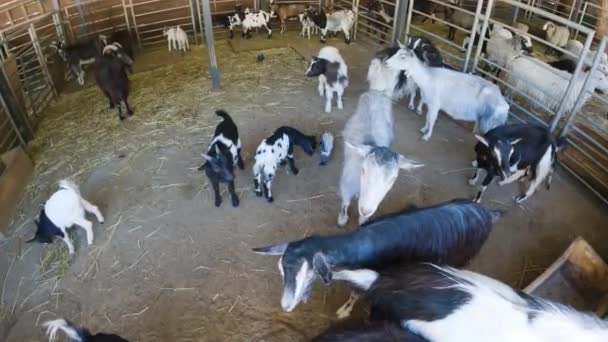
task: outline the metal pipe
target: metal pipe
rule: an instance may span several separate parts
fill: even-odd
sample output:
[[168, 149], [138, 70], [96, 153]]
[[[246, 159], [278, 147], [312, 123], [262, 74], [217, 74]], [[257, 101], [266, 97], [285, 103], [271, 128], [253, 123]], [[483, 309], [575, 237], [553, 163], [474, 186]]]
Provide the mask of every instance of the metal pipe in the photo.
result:
[[82, 0], [76, 0], [77, 10], [79, 15], [80, 23], [81, 23], [80, 32], [81, 36], [84, 36], [88, 34], [86, 26], [86, 22], [84, 10], [82, 2]]
[[131, 40], [133, 39], [131, 30], [130, 21], [129, 22], [127, 7], [125, 3], [125, 0], [121, 0], [126, 27], [128, 35]]
[[212, 27], [211, 12], [209, 0], [202, 0], [203, 20], [208, 52], [209, 56], [210, 72], [212, 80], [212, 90], [219, 90], [220, 86], [220, 80], [219, 71], [217, 63], [214, 42], [214, 35]]
[[[579, 18], [578, 23], [578, 24], [582, 26], [582, 23], [587, 11], [588, 5], [590, 3], [586, 2], [585, 2], [583, 6], [582, 13]], [[578, 37], [579, 31], [578, 27], [575, 32], [574, 39], [576, 40]]]
[[[473, 25], [471, 29], [469, 43], [465, 54], [463, 66], [463, 72], [467, 72], [471, 52], [472, 52], [475, 39], [475, 35], [477, 31], [477, 28], [482, 8], [483, 1], [478, 1], [475, 13]], [[478, 43], [479, 45], [483, 45], [482, 37], [485, 37], [485, 35], [480, 35]], [[487, 18], [489, 18], [489, 14], [488, 14], [485, 21], [488, 22]], [[491, 3], [488, 3], [488, 8], [490, 8]]]
[[54, 97], [58, 97], [58, 93], [55, 87], [50, 73], [47, 66], [47, 62], [39, 42], [35, 28], [33, 24], [30, 24], [29, 30], [29, 34], [35, 51], [43, 73], [47, 81], [47, 85], [50, 87]]
[[415, 0], [410, 0], [412, 1], [408, 1], [408, 6], [406, 24], [405, 31], [405, 35], [408, 36], [410, 35], [410, 29], [412, 17], [413, 5], [413, 1]]
[[355, 19], [353, 27], [353, 33], [352, 31], [353, 40], [356, 40], [357, 36], [358, 24], [358, 19], [360, 15], [359, 6], [359, 0], [353, 0], [353, 10], [355, 10]]
[[[566, 100], [570, 94], [573, 90], [575, 81], [580, 75], [582, 71], [588, 51], [590, 50], [591, 45], [594, 36], [594, 32], [587, 36], [584, 46], [570, 81], [557, 110], [554, 117], [551, 122], [550, 131], [553, 132], [556, 128], [561, 118], [566, 111]], [[592, 73], [592, 71], [590, 71], [587, 76], [586, 82], [588, 81], [589, 77]], [[597, 52], [594, 60], [602, 55]], [[580, 94], [576, 94], [580, 97], [583, 94], [582, 91]], [[574, 108], [570, 109], [574, 111]]]
[[195, 0], [188, 0], [190, 7], [190, 11], [192, 24], [194, 40], [194, 44], [198, 44], [197, 30], [196, 25], [196, 12], [194, 8], [193, 1], [197, 1]]
[[[606, 35], [601, 40], [598, 48], [593, 60], [591, 68], [585, 80], [580, 94], [575, 104], [571, 113], [567, 120], [560, 134], [561, 137], [565, 136], [573, 123], [575, 118], [583, 104], [583, 94], [590, 90], [588, 88], [592, 73], [594, 72], [598, 72], [596, 69], [600, 62], [601, 56], [600, 51], [604, 51], [607, 41]], [[552, 129], [556, 128], [552, 124]]]
[[135, 31], [137, 42], [138, 40], [138, 46], [141, 50], [142, 46], [142, 44], [137, 23], [135, 14], [132, 0], [127, 0], [129, 1], [128, 6], [129, 6], [133, 22], [133, 26]]
[[515, 0], [497, 0], [499, 1], [522, 9], [531, 11], [532, 13], [537, 14], [542, 17], [554, 22], [573, 29], [579, 29], [582, 33], [588, 34], [595, 31], [582, 25], [573, 23], [567, 19], [557, 15], [550, 13], [538, 8], [527, 5]]
[[[484, 42], [487, 29], [488, 29], [489, 19], [493, 8], [494, 0], [488, 0], [487, 7], [484, 15], [482, 28], [479, 36], [479, 40], [477, 44], [477, 49], [471, 70], [476, 71], [479, 61], [483, 46], [483, 42]], [[516, 3], [518, 6], [522, 4]], [[472, 42], [469, 44], [472, 45]]]
[[404, 35], [404, 30], [406, 25], [404, 25], [407, 21], [408, 13], [408, 9], [413, 3], [414, 0], [397, 0], [393, 24], [393, 30], [391, 40], [393, 44], [400, 40]]

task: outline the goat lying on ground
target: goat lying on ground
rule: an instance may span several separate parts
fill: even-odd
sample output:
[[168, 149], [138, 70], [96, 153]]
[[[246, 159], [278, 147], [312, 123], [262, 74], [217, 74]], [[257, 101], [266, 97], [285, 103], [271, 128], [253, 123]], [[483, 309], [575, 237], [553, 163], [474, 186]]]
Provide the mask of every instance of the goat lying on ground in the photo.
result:
[[[365, 269], [329, 272], [328, 279], [344, 280], [363, 291], [372, 308], [371, 316], [376, 320], [383, 319], [400, 326], [405, 331], [422, 337], [423, 341], [446, 342], [485, 342], [489, 341], [502, 342], [524, 341], [533, 342], [570, 342], [575, 341], [598, 342], [608, 340], [608, 323], [591, 314], [579, 312], [570, 307], [526, 294], [494, 279], [469, 271], [423, 263], [392, 268], [379, 273], [373, 270]], [[321, 268], [331, 267], [320, 256], [317, 261]]]
[[349, 84], [347, 66], [339, 51], [334, 47], [327, 46], [322, 48], [319, 52], [318, 56], [313, 56], [311, 63], [306, 73], [307, 77], [313, 77], [317, 76], [319, 81], [318, 90], [320, 97], [326, 96], [325, 109], [325, 113], [330, 113], [334, 91], [337, 97], [337, 106], [339, 110], [343, 108], [342, 96], [345, 89]]
[[82, 327], [78, 327], [63, 319], [56, 319], [58, 320], [47, 321], [42, 325], [47, 328], [46, 332], [49, 338], [50, 342], [54, 342], [58, 330], [61, 330], [69, 337], [70, 341], [77, 342], [127, 342], [129, 341], [117, 335], [104, 333], [91, 334], [89, 330]]
[[94, 239], [94, 234], [92, 228], [92, 222], [87, 220], [85, 216], [85, 212], [93, 213], [101, 224], [104, 222], [104, 218], [98, 208], [83, 198], [80, 193], [78, 186], [67, 180], [61, 180], [59, 183], [59, 189], [48, 199], [40, 213], [39, 220], [35, 221], [37, 228], [34, 238], [26, 242], [52, 243], [56, 237], [60, 238], [64, 241], [68, 248], [70, 256], [74, 253], [74, 247], [67, 233], [67, 229], [77, 225], [84, 229], [86, 233], [88, 246], [92, 244]]
[[499, 182], [501, 186], [523, 178], [529, 175], [530, 183], [527, 191], [516, 198], [517, 203], [521, 203], [530, 197], [541, 183], [546, 179], [546, 188], [549, 189], [556, 160], [556, 154], [567, 146], [566, 138], [555, 138], [546, 128], [527, 124], [500, 125], [483, 136], [475, 135], [479, 142], [475, 145], [476, 159], [472, 165], [477, 169], [468, 183], [473, 186], [477, 183], [480, 168], [486, 170], [487, 174], [483, 181], [482, 186], [473, 200], [479, 202], [483, 193], [495, 176], [499, 176], [503, 179]]
[[124, 102], [129, 116], [134, 114], [127, 101], [129, 94], [130, 86], [130, 82], [126, 71], [131, 69], [132, 61], [122, 48], [119, 43], [113, 43], [104, 47], [101, 55], [95, 59], [95, 76], [97, 84], [109, 100], [110, 104], [110, 108], [118, 107], [118, 115], [120, 120], [124, 120], [121, 103]]
[[[284, 311], [292, 312], [299, 303], [308, 299], [313, 285], [318, 278], [329, 281], [327, 264], [333, 266], [382, 268], [393, 263], [431, 262], [450, 265], [456, 267], [463, 267], [477, 254], [489, 235], [493, 224], [500, 216], [500, 212], [487, 209], [480, 205], [467, 200], [454, 200], [430, 207], [410, 209], [384, 216], [368, 223], [351, 232], [339, 235], [327, 236], [310, 236], [301, 240], [253, 249], [256, 253], [281, 256], [278, 265], [283, 282], [283, 290], [281, 305]], [[323, 265], [316, 262], [325, 259]]]
[[273, 178], [276, 174], [279, 165], [284, 165], [287, 160], [292, 173], [296, 176], [300, 171], [296, 168], [293, 156], [293, 151], [294, 145], [299, 145], [309, 157], [314, 153], [316, 146], [316, 140], [315, 136], [306, 136], [301, 132], [292, 127], [282, 126], [275, 131], [272, 135], [261, 142], [256, 151], [255, 159], [255, 163], [253, 167], [254, 181], [254, 190], [257, 196], [261, 197], [263, 192], [268, 202], [273, 202], [274, 200], [271, 190], [271, 185]]
[[234, 172], [234, 166], [237, 165], [240, 169], [244, 169], [244, 164], [241, 155], [241, 143], [236, 125], [228, 113], [222, 110], [218, 110], [215, 114], [224, 120], [217, 125], [212, 141], [208, 148], [207, 153], [201, 155], [205, 160], [204, 164], [197, 170], [204, 170], [213, 188], [215, 200], [214, 202], [216, 207], [220, 206], [222, 201], [218, 183], [223, 182], [228, 183], [228, 189], [231, 196], [233, 207], [237, 207], [239, 203], [238, 195], [236, 194], [234, 182], [235, 177]]
[[395, 55], [386, 61], [388, 66], [405, 72], [407, 76], [412, 78], [420, 89], [422, 99], [428, 106], [426, 125], [420, 130], [423, 134], [422, 139], [428, 141], [432, 134], [433, 128], [440, 109], [455, 119], [467, 121], [474, 121], [481, 132], [484, 133], [506, 122], [509, 109], [509, 105], [503, 97], [497, 86], [479, 76], [463, 73], [443, 68], [434, 68], [423, 64], [411, 50], [400, 44], [401, 48]]

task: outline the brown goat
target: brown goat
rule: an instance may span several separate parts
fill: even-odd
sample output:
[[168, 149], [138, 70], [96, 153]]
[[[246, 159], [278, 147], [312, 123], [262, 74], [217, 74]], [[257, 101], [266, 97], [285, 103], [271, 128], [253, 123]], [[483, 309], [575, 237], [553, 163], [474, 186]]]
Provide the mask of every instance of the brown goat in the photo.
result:
[[281, 30], [280, 32], [282, 35], [286, 27], [286, 20], [290, 18], [294, 18], [298, 16], [298, 14], [305, 12], [307, 5], [303, 4], [278, 4], [274, 1], [271, 6], [271, 18], [276, 14], [279, 18], [281, 23]]

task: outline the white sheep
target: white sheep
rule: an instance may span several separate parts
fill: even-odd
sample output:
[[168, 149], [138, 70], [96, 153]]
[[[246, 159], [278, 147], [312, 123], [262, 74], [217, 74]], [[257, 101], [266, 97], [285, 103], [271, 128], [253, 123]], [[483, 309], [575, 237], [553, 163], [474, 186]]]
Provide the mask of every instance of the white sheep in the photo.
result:
[[308, 77], [318, 76], [318, 92], [321, 97], [326, 96], [325, 112], [330, 114], [333, 95], [335, 92], [337, 96], [337, 106], [339, 110], [343, 108], [342, 96], [349, 83], [347, 65], [336, 47], [327, 46], [320, 49], [318, 56], [313, 57], [310, 66], [306, 73]]
[[[543, 25], [543, 29], [546, 33], [545, 39], [551, 43], [559, 47], [565, 47], [569, 39], [570, 33], [568, 27], [564, 26], [558, 26], [552, 22], [548, 21]], [[552, 49], [551, 47], [547, 47], [545, 54], [549, 54]]]
[[[526, 56], [522, 56], [513, 60], [508, 68], [509, 70], [508, 82], [516, 89], [527, 95], [552, 111], [557, 111], [560, 104], [566, 95], [566, 91], [572, 75], [565, 71], [559, 70], [535, 58]], [[565, 104], [566, 112], [572, 112], [588, 73], [583, 71], [574, 81], [573, 88], [569, 95], [565, 100]], [[604, 92], [608, 91], [608, 80], [606, 75], [601, 72], [594, 72], [591, 76], [589, 87], [591, 90], [595, 89], [600, 92]], [[582, 105], [591, 97], [591, 93], [587, 92], [583, 95]]]
[[61, 180], [59, 183], [59, 189], [48, 199], [40, 213], [39, 221], [36, 221], [37, 229], [34, 238], [26, 242], [51, 243], [55, 237], [61, 238], [68, 247], [70, 256], [74, 253], [74, 247], [67, 233], [67, 229], [75, 225], [82, 227], [86, 232], [88, 246], [93, 243], [94, 237], [92, 226], [92, 222], [86, 219], [85, 212], [93, 213], [101, 224], [104, 222], [104, 218], [98, 208], [83, 198], [80, 193], [78, 186], [68, 180]]
[[348, 120], [343, 131], [344, 147], [344, 163], [339, 186], [339, 193], [342, 203], [338, 219], [338, 226], [344, 226], [348, 221], [348, 209], [352, 200], [358, 197], [359, 224], [363, 224], [374, 214], [383, 198], [395, 182], [399, 168], [409, 170], [423, 165], [394, 152], [389, 148], [393, 140], [393, 126], [392, 99], [386, 96], [384, 91], [370, 90], [360, 96], [356, 111]]
[[[523, 54], [531, 54], [533, 50], [532, 42], [530, 37], [526, 35], [516, 34], [510, 38], [506, 38], [502, 35], [492, 35], [487, 42], [486, 51], [486, 58], [500, 67], [506, 68], [513, 59], [522, 55]], [[498, 69], [497, 74], [500, 74], [501, 69]]]
[[506, 122], [509, 109], [509, 105], [503, 97], [498, 86], [479, 76], [464, 73], [444, 68], [429, 67], [419, 60], [413, 52], [401, 44], [401, 48], [394, 56], [388, 59], [386, 63], [390, 67], [404, 71], [408, 78], [412, 78], [420, 89], [422, 100], [428, 107], [426, 125], [420, 130], [423, 134], [422, 139], [426, 141], [430, 139], [439, 110], [443, 110], [447, 114], [457, 120], [472, 121], [476, 123], [475, 130], [479, 129], [482, 134]]

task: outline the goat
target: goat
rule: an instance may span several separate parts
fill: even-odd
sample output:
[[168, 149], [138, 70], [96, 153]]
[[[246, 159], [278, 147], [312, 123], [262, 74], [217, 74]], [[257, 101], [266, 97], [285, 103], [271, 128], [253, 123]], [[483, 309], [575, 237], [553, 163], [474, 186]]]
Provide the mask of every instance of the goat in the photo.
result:
[[382, 43], [382, 41], [385, 37], [388, 30], [391, 26], [393, 20], [393, 16], [389, 16], [381, 0], [371, 0], [367, 6], [367, 15], [369, 16], [367, 32], [377, 31], [379, 33], [380, 43]]
[[169, 53], [172, 49], [177, 50], [182, 50], [183, 53], [189, 49], [189, 43], [187, 33], [179, 26], [168, 28], [167, 30], [166, 26], [163, 30], [163, 36], [167, 36], [168, 47]]
[[300, 36], [304, 37], [308, 37], [309, 41], [311, 36], [311, 30], [313, 34], [317, 34], [318, 32], [318, 27], [314, 22], [310, 16], [308, 12], [304, 12], [297, 15], [302, 26]]
[[429, 341], [407, 330], [403, 329], [398, 325], [390, 322], [346, 322], [333, 325], [312, 339], [311, 342], [427, 342]]
[[[442, 6], [432, 1], [424, 0], [419, 0], [414, 2], [413, 9], [418, 12], [421, 12], [431, 17], [431, 21], [434, 25], [435, 21], [435, 14], [437, 9]], [[424, 23], [429, 18], [426, 16], [424, 16], [421, 22]], [[412, 12], [412, 16], [416, 16], [420, 14]]]
[[315, 136], [308, 136], [294, 128], [286, 126], [282, 126], [276, 130], [273, 134], [262, 141], [256, 150], [255, 163], [253, 167], [254, 181], [254, 189], [256, 196], [261, 197], [263, 191], [264, 195], [268, 202], [273, 202], [274, 200], [271, 190], [271, 185], [273, 178], [276, 174], [278, 165], [285, 165], [287, 159], [292, 174], [297, 175], [300, 171], [296, 168], [293, 156], [293, 151], [294, 145], [300, 146], [307, 155], [312, 156], [316, 147], [316, 140]]
[[[574, 55], [574, 57], [570, 55], [565, 53], [561, 56], [559, 61], [548, 63], [557, 69], [566, 71], [570, 73], [574, 72], [579, 55], [580, 56], [583, 49], [584, 48], [582, 43], [576, 40], [569, 40], [566, 45], [565, 49], [570, 52]], [[605, 74], [608, 74], [608, 56], [605, 52], [600, 57], [600, 61], [597, 69]], [[591, 49], [587, 54], [584, 62], [584, 66], [589, 68], [592, 66], [593, 60], [598, 52]], [[568, 64], [568, 61], [573, 62]]]
[[[545, 31], [545, 39], [554, 45], [561, 47], [565, 47], [569, 39], [569, 35], [570, 33], [568, 27], [564, 26], [558, 26], [551, 21], [547, 21], [543, 26], [543, 31]], [[548, 45], [545, 51], [545, 54], [549, 54], [553, 49]]]
[[[570, 113], [580, 108], [574, 108], [579, 96], [583, 96], [579, 106], [583, 106], [592, 95], [588, 90], [581, 94], [585, 80], [589, 74], [586, 72], [579, 74], [577, 78], [573, 80], [573, 86], [571, 92], [566, 95], [566, 91], [573, 75], [555, 68], [535, 58], [526, 56], [519, 56], [511, 61], [508, 67], [509, 73], [507, 80], [514, 88], [531, 98], [534, 105], [539, 105], [551, 111], [557, 111], [562, 101], [565, 101], [565, 112]], [[588, 77], [591, 77], [588, 89], [594, 89], [599, 93], [604, 93], [608, 91], [608, 78], [603, 72], [594, 72]]]
[[[474, 15], [468, 13], [461, 10], [456, 10], [450, 7], [445, 7], [444, 10], [445, 16], [445, 20], [450, 23], [457, 26], [461, 29], [471, 30], [474, 24], [475, 19]], [[447, 38], [452, 41], [455, 40], [455, 36], [457, 28], [452, 26], [448, 26], [448, 33]], [[457, 5], [459, 1], [448, 1], [449, 4]]]
[[318, 89], [319, 94], [322, 98], [325, 94], [326, 99], [325, 108], [325, 113], [330, 113], [334, 91], [337, 97], [337, 105], [338, 109], [343, 109], [342, 96], [346, 87], [349, 85], [347, 65], [336, 47], [327, 46], [321, 48], [318, 55], [313, 57], [305, 76], [312, 77], [318, 76]]
[[270, 20], [271, 18], [269, 13], [260, 9], [259, 11], [253, 11], [245, 13], [245, 17], [242, 22], [243, 31], [242, 32], [242, 36], [246, 37], [247, 39], [251, 38], [253, 30], [258, 28], [263, 27], [267, 30], [268, 34], [268, 39], [270, 39], [272, 34], [272, 30], [270, 28]]
[[353, 25], [355, 17], [353, 10], [339, 10], [332, 13], [327, 13], [323, 11], [318, 12], [316, 11], [310, 12], [314, 22], [320, 29], [321, 35], [320, 39], [322, 43], [326, 43], [328, 32], [343, 32], [346, 44], [350, 44], [351, 41], [350, 36], [350, 31]]
[[87, 220], [85, 216], [85, 212], [93, 213], [96, 217], [99, 223], [104, 223], [104, 217], [96, 206], [84, 199], [80, 193], [78, 186], [68, 180], [61, 180], [59, 183], [59, 189], [48, 199], [40, 213], [38, 221], [35, 221], [37, 228], [35, 235], [32, 239], [26, 242], [52, 243], [56, 237], [60, 238], [64, 241], [68, 248], [70, 256], [74, 254], [74, 247], [67, 233], [67, 229], [77, 225], [84, 229], [86, 233], [88, 246], [92, 244], [94, 239], [94, 234], [92, 228], [92, 222]]
[[516, 198], [517, 203], [521, 203], [530, 197], [541, 183], [546, 179], [546, 188], [549, 189], [556, 160], [556, 154], [566, 148], [567, 143], [566, 138], [555, 138], [546, 128], [527, 124], [511, 124], [497, 127], [482, 136], [476, 135], [478, 142], [475, 147], [476, 159], [472, 164], [476, 169], [468, 183], [473, 186], [477, 183], [480, 168], [486, 170], [487, 174], [483, 181], [482, 186], [475, 196], [474, 201], [479, 202], [483, 193], [495, 176], [499, 175], [503, 179], [498, 183], [502, 186], [529, 175], [530, 183], [527, 191]]
[[233, 207], [239, 206], [239, 200], [235, 190], [234, 179], [234, 166], [237, 165], [241, 170], [244, 169], [244, 163], [241, 156], [241, 142], [238, 132], [238, 128], [228, 113], [222, 110], [218, 110], [215, 114], [223, 119], [217, 126], [213, 138], [208, 148], [207, 153], [203, 153], [202, 156], [205, 160], [204, 164], [199, 167], [198, 170], [204, 170], [213, 188], [215, 200], [214, 203], [216, 207], [220, 206], [222, 201], [219, 189], [219, 183], [224, 182], [228, 183], [228, 188], [231, 198]]
[[392, 108], [392, 100], [381, 91], [370, 90], [361, 95], [355, 112], [347, 121], [343, 130], [344, 146], [344, 164], [339, 185], [339, 193], [342, 203], [338, 219], [338, 226], [344, 226], [347, 222], [350, 203], [354, 198], [359, 198], [358, 202], [359, 224], [364, 223], [375, 211], [386, 194], [395, 182], [400, 168], [407, 171], [424, 165], [416, 162], [394, 152], [389, 148], [393, 140], [393, 128], [394, 122]]
[[281, 24], [281, 29], [280, 34], [283, 34], [286, 28], [286, 22], [288, 19], [298, 17], [299, 13], [304, 13], [307, 5], [303, 4], [279, 4], [274, 0], [270, 0], [270, 9], [271, 7], [270, 16], [271, 18], [277, 16], [278, 16]]
[[[429, 207], [408, 209], [376, 219], [351, 232], [338, 235], [326, 236], [313, 235], [300, 240], [253, 249], [255, 253], [280, 256], [278, 266], [283, 282], [283, 290], [281, 305], [284, 311], [291, 312], [301, 302], [307, 300], [310, 295], [312, 286], [318, 278], [328, 282], [329, 270], [325, 265], [356, 268], [361, 267], [380, 269], [388, 264], [395, 263], [431, 262], [450, 265], [456, 267], [463, 267], [477, 254], [489, 235], [493, 224], [502, 214], [498, 211], [490, 210], [468, 200], [454, 200]], [[317, 263], [322, 260], [326, 262]]]
[[426, 125], [420, 130], [423, 134], [422, 139], [428, 141], [432, 134], [433, 127], [440, 109], [455, 119], [476, 122], [476, 127], [483, 133], [506, 122], [509, 109], [509, 105], [503, 97], [497, 86], [479, 76], [462, 73], [444, 68], [435, 68], [424, 65], [411, 50], [407, 50], [400, 42], [401, 49], [385, 63], [390, 67], [405, 71], [406, 75], [411, 78], [421, 90], [421, 98], [428, 106]]
[[[570, 307], [526, 294], [494, 279], [469, 271], [423, 263], [398, 267], [380, 272], [367, 269], [349, 270], [330, 272], [329, 279], [344, 280], [363, 291], [372, 308], [372, 316], [382, 317], [405, 330], [421, 337], [423, 341], [478, 342], [486, 341], [509, 342], [515, 341], [554, 342], [576, 341], [597, 342], [608, 340], [608, 323], [591, 314], [578, 312]], [[329, 266], [320, 256], [319, 259], [320, 268]]]
[[330, 159], [334, 144], [334, 138], [332, 134], [328, 132], [324, 132], [321, 136], [319, 141], [320, 161], [320, 165], [326, 165]]
[[95, 75], [96, 81], [99, 87], [109, 100], [110, 104], [110, 108], [118, 107], [118, 115], [120, 120], [124, 120], [121, 103], [124, 102], [129, 116], [134, 114], [127, 101], [129, 93], [129, 88], [130, 84], [127, 73], [127, 69], [131, 70], [132, 61], [122, 48], [119, 43], [113, 43], [104, 47], [102, 53], [95, 61]]
[[486, 54], [488, 59], [499, 67], [492, 66], [490, 69], [494, 69], [497, 77], [499, 76], [502, 70], [500, 67], [505, 68], [509, 65], [512, 60], [523, 55], [529, 55], [533, 53], [533, 47], [532, 42], [529, 36], [517, 33], [510, 38], [505, 38], [505, 36], [497, 35], [492, 35], [487, 42], [487, 47]]
[[57, 320], [47, 321], [42, 325], [47, 328], [46, 333], [49, 337], [49, 341], [52, 342], [55, 340], [57, 332], [61, 330], [69, 337], [70, 341], [77, 342], [128, 342], [128, 340], [120, 336], [113, 334], [101, 333], [93, 334], [86, 328], [78, 327], [63, 319], [55, 319]]
[[[102, 46], [104, 47], [113, 43], [118, 43], [119, 45], [130, 59], [134, 62], [134, 54], [132, 41], [129, 32], [124, 30], [120, 30], [118, 31], [114, 31], [108, 36], [104, 34], [100, 34], [99, 37], [102, 42]], [[128, 67], [129, 72], [132, 73], [132, 69], [130, 65]]]
[[66, 46], [63, 42], [52, 42], [49, 47], [56, 49], [57, 54], [62, 58], [68, 68], [77, 78], [77, 80], [80, 85], [84, 85], [85, 79], [85, 73], [82, 66], [94, 63], [99, 51], [99, 45], [96, 40], [92, 39], [78, 41], [74, 44]]
[[[235, 13], [227, 17], [229, 25], [229, 37], [231, 40], [234, 36], [234, 32], [233, 31], [236, 26], [241, 26], [242, 22], [245, 18], [246, 13], [250, 13], [248, 8], [243, 11], [242, 6], [240, 5], [236, 5], [235, 8]], [[242, 36], [244, 36], [244, 32], [242, 32]]]

